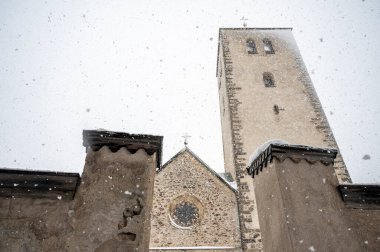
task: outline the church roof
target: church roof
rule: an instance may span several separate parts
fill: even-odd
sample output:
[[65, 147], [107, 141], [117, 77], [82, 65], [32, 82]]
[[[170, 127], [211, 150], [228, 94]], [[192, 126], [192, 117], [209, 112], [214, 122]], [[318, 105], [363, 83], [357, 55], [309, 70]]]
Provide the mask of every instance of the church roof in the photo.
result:
[[346, 206], [354, 208], [365, 209], [380, 209], [380, 184], [343, 184], [338, 186], [342, 198]]
[[217, 173], [212, 169], [202, 160], [192, 151], [186, 146], [176, 154], [162, 166], [163, 167], [156, 172], [159, 173], [163, 171], [168, 165], [174, 161], [181, 155], [186, 152], [190, 154], [192, 156], [200, 163], [212, 174], [235, 193], [237, 192], [237, 189], [232, 185], [225, 179]]
[[47, 171], [23, 170], [0, 168], [0, 197], [24, 197], [39, 198], [62, 199], [73, 199], [80, 181], [80, 175], [76, 173], [55, 172]]

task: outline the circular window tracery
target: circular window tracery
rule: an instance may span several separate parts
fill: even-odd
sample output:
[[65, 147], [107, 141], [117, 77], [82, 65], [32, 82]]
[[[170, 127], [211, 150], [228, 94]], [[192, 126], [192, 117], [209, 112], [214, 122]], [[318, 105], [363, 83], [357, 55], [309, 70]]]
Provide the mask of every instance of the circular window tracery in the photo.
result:
[[169, 211], [170, 211], [169, 215], [172, 224], [178, 228], [186, 228], [184, 229], [190, 228], [195, 225], [199, 223], [203, 214], [203, 207], [200, 201], [195, 197], [191, 195], [183, 195], [176, 198], [171, 202]]
[[195, 205], [190, 202], [180, 202], [180, 203], [176, 205], [172, 214], [173, 220], [174, 221], [179, 225], [185, 227], [189, 227], [195, 224], [197, 220], [199, 217], [199, 210]]

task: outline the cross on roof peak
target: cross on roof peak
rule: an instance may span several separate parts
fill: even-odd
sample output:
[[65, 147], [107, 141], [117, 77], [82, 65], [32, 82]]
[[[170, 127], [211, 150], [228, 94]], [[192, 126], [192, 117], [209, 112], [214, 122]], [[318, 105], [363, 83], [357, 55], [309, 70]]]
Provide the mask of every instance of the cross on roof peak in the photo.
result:
[[243, 16], [241, 17], [243, 18], [239, 19], [243, 21], [243, 27], [247, 27], [247, 23], [246, 22], [248, 19]]
[[184, 144], [186, 147], [188, 143], [187, 139], [188, 141], [188, 138], [192, 137], [187, 133], [186, 133], [182, 136], [184, 139]]

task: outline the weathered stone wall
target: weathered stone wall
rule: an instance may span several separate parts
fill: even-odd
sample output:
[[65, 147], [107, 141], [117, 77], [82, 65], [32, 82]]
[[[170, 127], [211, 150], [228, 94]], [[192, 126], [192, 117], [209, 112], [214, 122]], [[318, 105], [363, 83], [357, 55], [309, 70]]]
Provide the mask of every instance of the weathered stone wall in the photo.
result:
[[232, 86], [225, 84], [230, 82], [230, 78], [231, 72], [225, 69], [225, 60], [227, 64], [231, 63], [223, 57], [223, 48], [220, 44], [218, 55], [218, 84], [219, 92], [220, 108], [221, 122], [223, 142], [224, 163], [224, 167], [225, 171], [230, 173], [236, 182], [236, 175], [234, 161], [234, 153], [233, 138], [231, 123], [231, 112], [229, 108], [230, 100], [230, 94], [234, 92], [235, 87], [230, 87]]
[[13, 251], [17, 252], [26, 251], [58, 251], [63, 250], [65, 243], [64, 237], [73, 230], [69, 223], [69, 219], [73, 211], [73, 206], [72, 201], [68, 200], [41, 199], [23, 198], [0, 198], [0, 251]]
[[[240, 251], [240, 239], [236, 196], [235, 191], [226, 184], [214, 173], [206, 167], [186, 149], [175, 157], [156, 175], [154, 193], [153, 207], [151, 225], [151, 236], [150, 245], [151, 251], [170, 251], [163, 248], [164, 247], [178, 248], [178, 251]], [[173, 213], [178, 205], [181, 206], [181, 202], [187, 202], [199, 210], [195, 210], [188, 209], [188, 213], [196, 212], [195, 218], [189, 217], [189, 219], [184, 218], [184, 223], [179, 222]], [[186, 249], [186, 247], [195, 249], [198, 246], [197, 250]], [[209, 248], [203, 250], [201, 247]]]
[[150, 217], [156, 161], [156, 154], [148, 155], [143, 148], [132, 154], [123, 147], [116, 152], [111, 152], [108, 147], [102, 147], [98, 152], [89, 151], [86, 158], [86, 162], [81, 183], [73, 201], [64, 199], [60, 200], [20, 198], [0, 198], [0, 251], [144, 251], [148, 251], [150, 228]]
[[72, 251], [76, 250], [81, 251], [148, 251], [150, 228], [150, 214], [153, 191], [154, 176], [156, 164], [155, 155], [149, 156], [142, 148], [132, 155], [127, 149], [123, 148], [114, 153], [110, 151], [108, 147], [103, 147], [99, 151], [95, 152], [90, 151], [87, 155], [82, 182], [75, 200], [75, 210], [71, 222], [75, 231], [67, 237], [67, 250]]
[[346, 207], [337, 188], [338, 182], [332, 165], [325, 165], [320, 162], [309, 163], [305, 160], [295, 162], [288, 158], [282, 161], [274, 158], [272, 163], [256, 176], [253, 180], [257, 201], [258, 210], [264, 248], [266, 252], [277, 251], [378, 251], [380, 243], [380, 210], [356, 209]]
[[[338, 148], [318, 98], [313, 87], [290, 29], [221, 29], [219, 40], [219, 54], [222, 64], [218, 63], [218, 72], [225, 73], [221, 78], [220, 100], [221, 112], [228, 109], [229, 113], [221, 113], [222, 120], [223, 142], [229, 143], [232, 138], [232, 149], [224, 148], [225, 161], [229, 165], [232, 156], [239, 190], [239, 209], [243, 244], [244, 250], [258, 250], [262, 248], [258, 221], [252, 184], [245, 171], [251, 153], [268, 140], [281, 139], [293, 144], [298, 144], [322, 147], [329, 147]], [[351, 182], [342, 158], [338, 155], [335, 170], [340, 182]], [[265, 87], [262, 74], [267, 72], [271, 73], [274, 78], [275, 87]], [[248, 54], [246, 44], [247, 39], [251, 39], [255, 42], [258, 54]], [[273, 46], [274, 54], [266, 54], [264, 50], [263, 39], [269, 39]]]

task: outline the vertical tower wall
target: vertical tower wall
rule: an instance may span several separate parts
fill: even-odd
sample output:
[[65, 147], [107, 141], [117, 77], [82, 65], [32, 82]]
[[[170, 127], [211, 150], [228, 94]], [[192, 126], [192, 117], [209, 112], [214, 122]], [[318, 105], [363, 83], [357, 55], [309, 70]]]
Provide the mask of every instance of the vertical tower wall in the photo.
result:
[[[298, 49], [290, 29], [246, 29], [220, 29], [217, 73], [219, 89], [225, 164], [226, 170], [235, 175], [239, 189], [239, 207], [243, 247], [248, 251], [260, 250], [262, 248], [254, 194], [252, 182], [245, 171], [250, 155], [261, 145], [269, 140], [276, 139], [284, 140], [292, 144], [297, 144], [323, 147], [338, 148]], [[340, 184], [351, 181], [341, 156], [338, 154], [334, 167]], [[263, 77], [263, 73], [270, 73], [273, 77], [275, 87], [265, 87]], [[248, 39], [254, 40], [258, 54], [249, 54], [246, 43]], [[263, 39], [270, 40], [274, 50], [274, 54], [267, 54], [264, 49]]]

